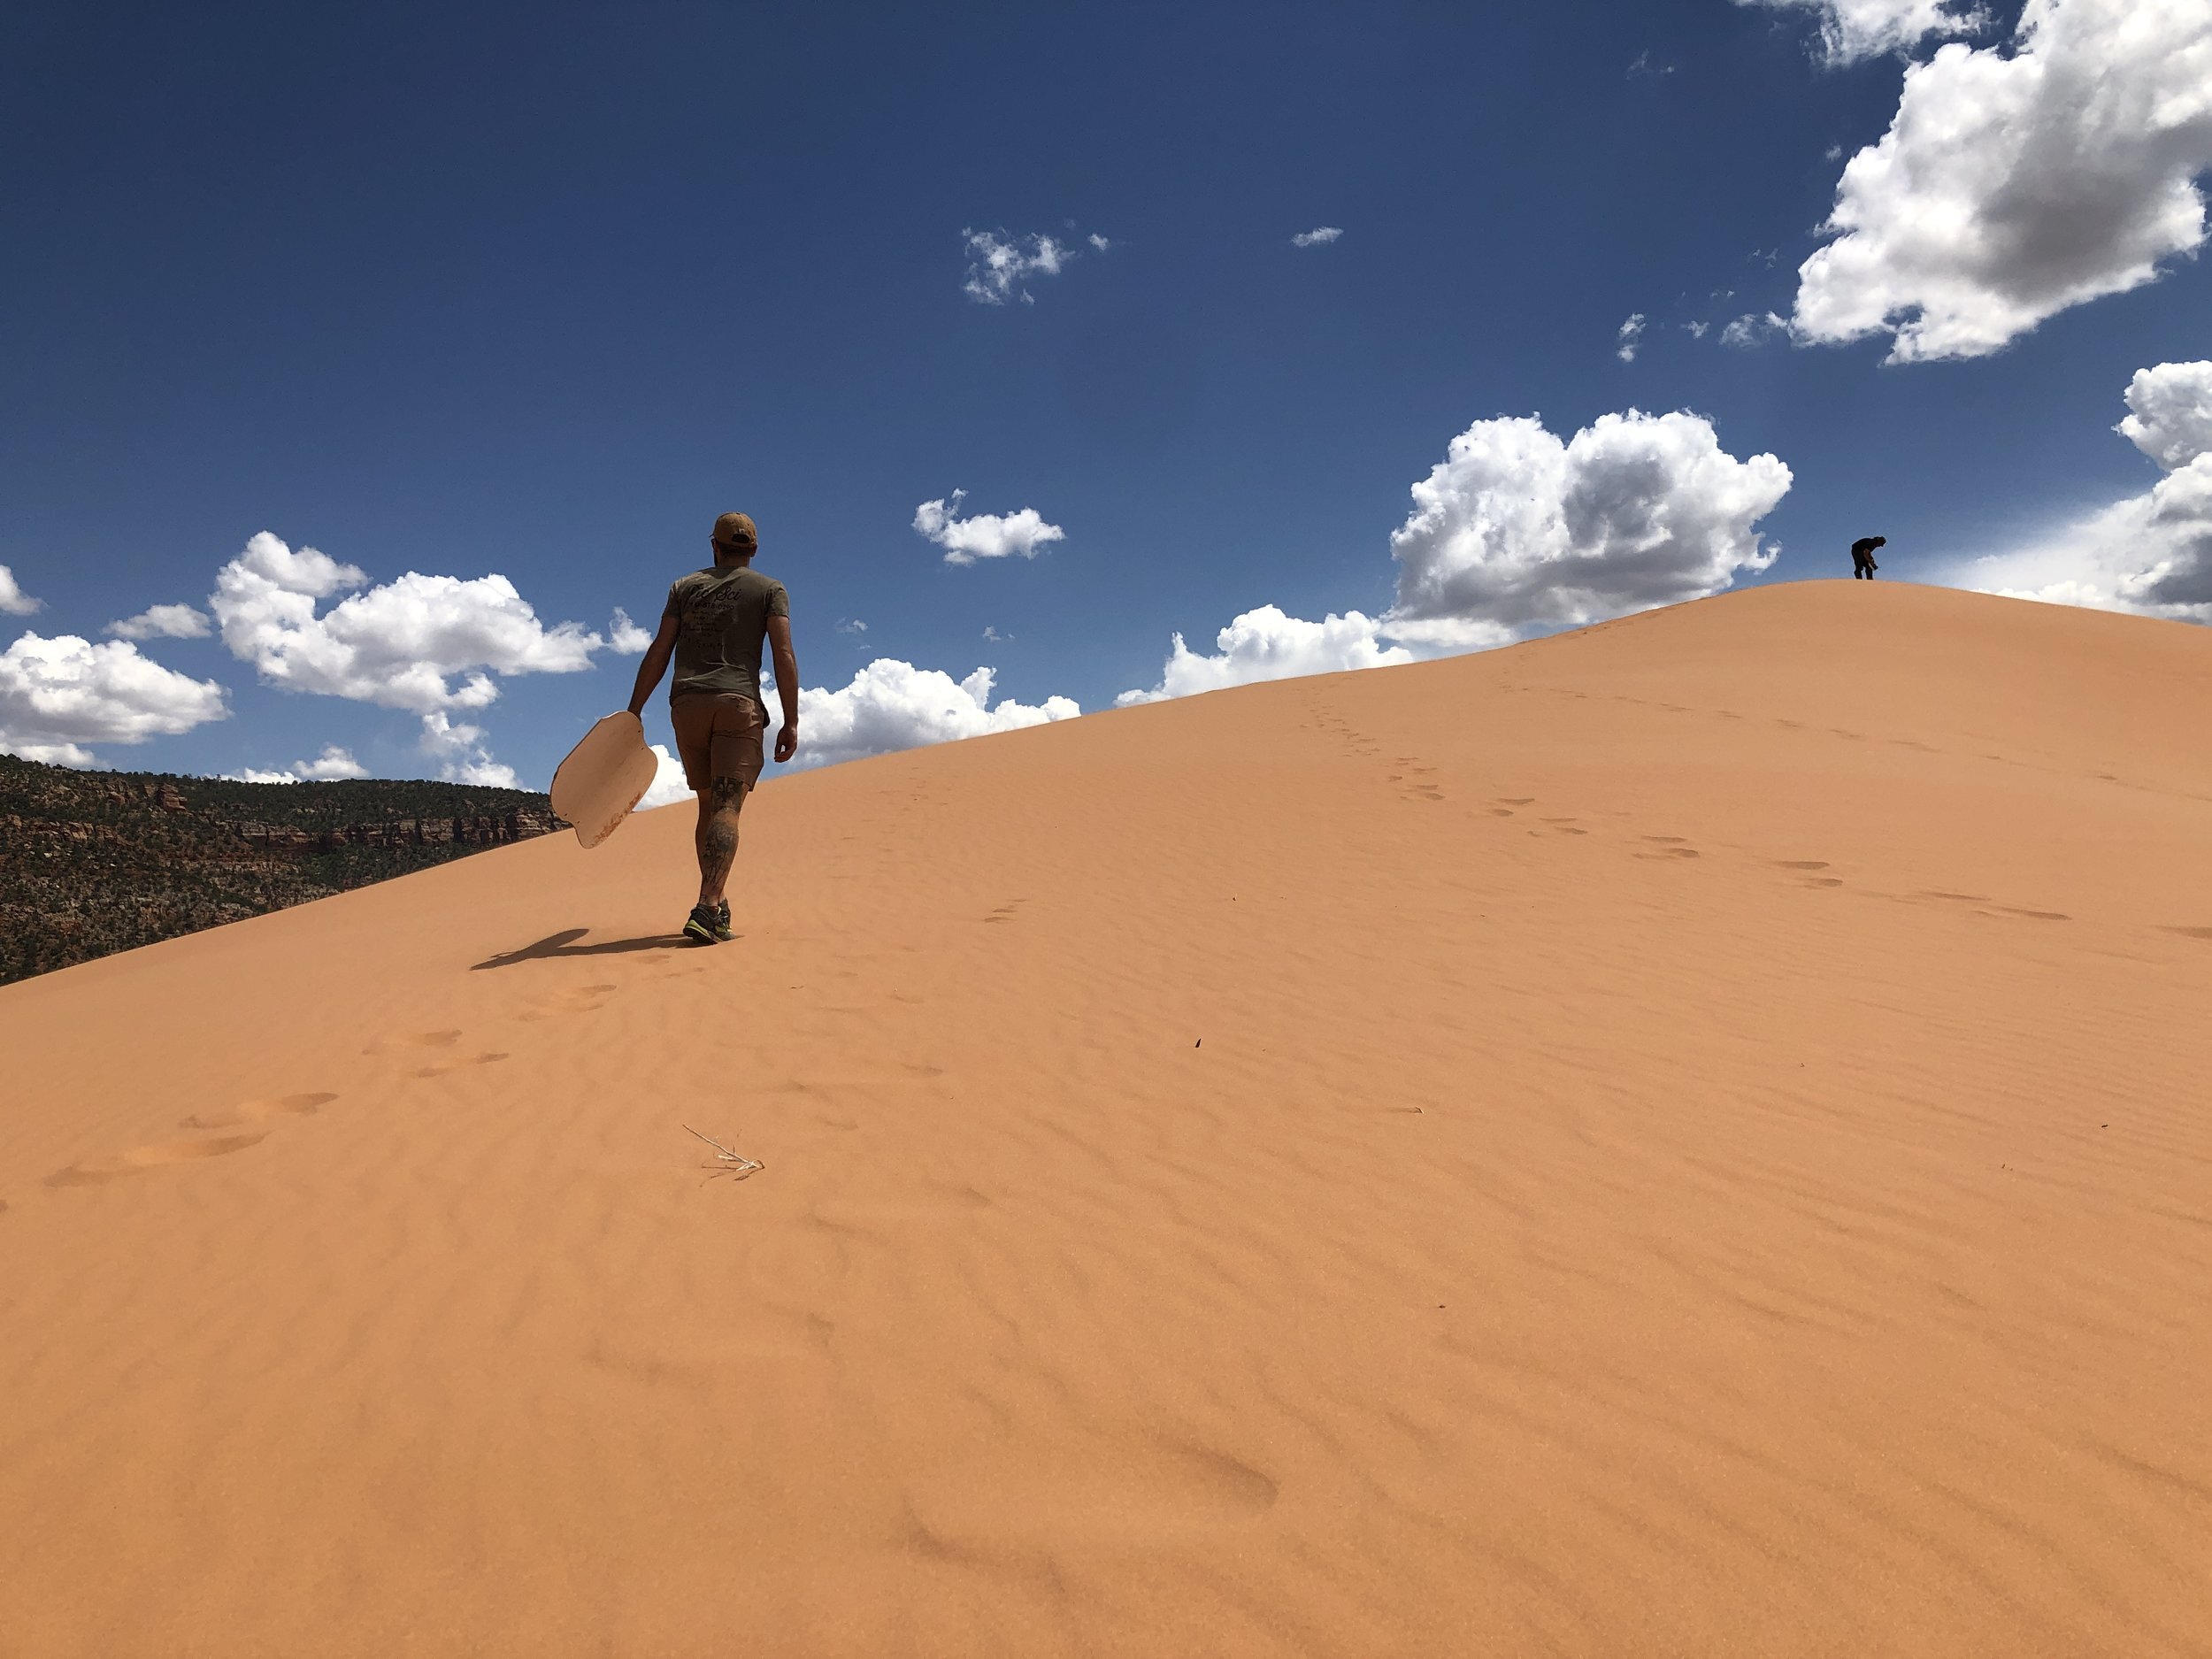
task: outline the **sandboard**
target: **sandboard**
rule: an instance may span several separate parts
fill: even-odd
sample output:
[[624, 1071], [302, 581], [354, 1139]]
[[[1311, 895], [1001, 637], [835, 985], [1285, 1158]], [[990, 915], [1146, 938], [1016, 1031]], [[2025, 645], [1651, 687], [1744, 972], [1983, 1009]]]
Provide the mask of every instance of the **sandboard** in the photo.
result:
[[640, 718], [626, 711], [608, 716], [595, 724], [557, 768], [549, 790], [553, 811], [573, 826], [577, 838], [584, 848], [595, 847], [611, 834], [650, 787], [657, 773], [657, 760], [646, 744]]

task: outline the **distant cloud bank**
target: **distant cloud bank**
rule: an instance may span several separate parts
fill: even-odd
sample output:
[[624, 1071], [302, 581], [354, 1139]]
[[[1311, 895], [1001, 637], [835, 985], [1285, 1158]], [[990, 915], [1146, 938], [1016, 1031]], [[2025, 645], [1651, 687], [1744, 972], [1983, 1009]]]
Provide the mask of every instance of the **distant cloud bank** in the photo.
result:
[[1159, 683], [1150, 689], [1125, 691], [1117, 700], [1119, 707], [1165, 700], [1241, 684], [1415, 661], [1410, 649], [1379, 643], [1379, 623], [1358, 611], [1329, 615], [1320, 623], [1294, 618], [1271, 603], [1240, 614], [1215, 635], [1216, 655], [1191, 652], [1182, 634], [1176, 633]]
[[834, 690], [808, 687], [800, 694], [802, 746], [798, 764], [818, 765], [1075, 718], [1082, 711], [1072, 699], [1053, 695], [1036, 706], [1004, 699], [993, 705], [995, 671], [982, 666], [957, 682], [942, 671], [919, 669], [906, 662], [882, 657], [857, 672], [849, 684]]
[[1122, 694], [1125, 705], [1265, 680], [1408, 662], [1419, 656], [1506, 644], [1551, 626], [1575, 625], [1705, 595], [1771, 565], [1777, 550], [1762, 543], [1755, 527], [1790, 489], [1791, 470], [1771, 454], [1740, 460], [1724, 452], [1709, 421], [1684, 411], [1655, 417], [1635, 410], [1605, 416], [1563, 441], [1533, 417], [1479, 420], [1452, 441], [1445, 459], [1412, 487], [1413, 511], [1390, 540], [1398, 571], [1395, 603], [1379, 618], [1353, 611], [1313, 623], [1268, 604], [1241, 614], [1216, 636], [1214, 655], [1194, 652], [1179, 633], [1156, 686]]
[[[264, 531], [219, 571], [210, 604], [226, 649], [273, 686], [412, 712], [421, 719], [421, 748], [452, 780], [517, 787], [512, 770], [491, 758], [481, 726], [453, 722], [452, 712], [484, 709], [500, 695], [496, 676], [583, 672], [609, 641], [574, 621], [545, 627], [510, 580], [497, 573], [471, 580], [410, 572], [388, 583], [371, 586], [362, 571], [307, 546], [296, 549]], [[324, 610], [320, 602], [347, 595]]]
[[48, 638], [27, 631], [0, 656], [0, 749], [27, 758], [81, 768], [96, 764], [88, 744], [137, 745], [154, 736], [180, 734], [228, 715], [224, 687], [212, 680], [197, 680], [150, 661], [127, 640], [97, 644], [72, 634]]
[[1956, 585], [2003, 595], [2212, 624], [2212, 361], [2162, 364], [2137, 373], [2124, 395], [2129, 413], [2116, 428], [2159, 466], [2163, 474], [2151, 488], [2013, 550], [1969, 562], [1945, 573]]
[[289, 769], [268, 771], [249, 768], [240, 772], [227, 775], [231, 780], [265, 783], [287, 783], [356, 780], [369, 777], [368, 769], [360, 764], [349, 750], [335, 745], [326, 746], [316, 760], [296, 762]]

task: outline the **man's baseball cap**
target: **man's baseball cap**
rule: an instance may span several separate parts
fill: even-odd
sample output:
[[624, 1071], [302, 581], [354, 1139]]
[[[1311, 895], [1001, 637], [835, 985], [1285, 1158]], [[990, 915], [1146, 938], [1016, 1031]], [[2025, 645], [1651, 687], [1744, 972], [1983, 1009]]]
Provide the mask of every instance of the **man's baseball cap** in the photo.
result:
[[757, 545], [757, 534], [754, 521], [744, 512], [729, 512], [719, 515], [713, 527], [712, 539], [718, 545]]

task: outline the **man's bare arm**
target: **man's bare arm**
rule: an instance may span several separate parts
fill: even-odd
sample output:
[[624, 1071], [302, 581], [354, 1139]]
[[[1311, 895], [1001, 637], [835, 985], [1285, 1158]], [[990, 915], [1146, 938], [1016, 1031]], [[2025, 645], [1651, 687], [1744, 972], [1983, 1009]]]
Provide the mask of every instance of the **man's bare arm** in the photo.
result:
[[777, 735], [774, 752], [777, 763], [790, 761], [798, 746], [799, 699], [800, 680], [788, 617], [768, 617], [767, 632], [772, 649], [774, 674], [783, 713], [783, 724]]
[[628, 710], [640, 717], [664, 673], [672, 655], [677, 638], [678, 620], [673, 615], [665, 615], [662, 619], [658, 633], [646, 652], [638, 671]]

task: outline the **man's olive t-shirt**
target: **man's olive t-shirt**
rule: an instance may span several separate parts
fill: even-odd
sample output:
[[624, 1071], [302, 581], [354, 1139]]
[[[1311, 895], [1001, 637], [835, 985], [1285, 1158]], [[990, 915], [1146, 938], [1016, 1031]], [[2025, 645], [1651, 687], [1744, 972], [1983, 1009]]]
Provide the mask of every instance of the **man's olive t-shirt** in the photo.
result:
[[702, 569], [680, 578], [671, 588], [663, 616], [678, 619], [671, 697], [700, 693], [740, 693], [760, 702], [759, 664], [768, 618], [789, 616], [787, 594], [781, 583], [745, 565]]

